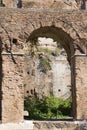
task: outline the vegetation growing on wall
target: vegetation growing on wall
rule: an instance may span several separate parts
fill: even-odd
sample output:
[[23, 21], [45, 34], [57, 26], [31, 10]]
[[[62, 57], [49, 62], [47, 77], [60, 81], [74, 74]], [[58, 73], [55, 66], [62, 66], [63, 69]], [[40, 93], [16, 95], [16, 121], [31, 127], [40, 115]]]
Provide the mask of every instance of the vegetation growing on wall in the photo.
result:
[[43, 48], [39, 47], [41, 48], [38, 48], [38, 52], [43, 52], [47, 54], [51, 54], [55, 53], [56, 55], [60, 53], [61, 53], [61, 49], [57, 48], [53, 50], [52, 49], [44, 48], [42, 47]]
[[46, 73], [47, 71], [51, 70], [51, 67], [49, 59], [46, 58], [46, 57], [42, 57], [41, 56], [40, 61], [38, 68], [39, 68], [41, 72]]
[[43, 99], [36, 98], [34, 97], [27, 97], [25, 100], [24, 104], [25, 110], [27, 110], [29, 113], [29, 119], [55, 119], [69, 117], [71, 116], [71, 99], [68, 99], [64, 100], [64, 99], [51, 96], [49, 97], [47, 97]]

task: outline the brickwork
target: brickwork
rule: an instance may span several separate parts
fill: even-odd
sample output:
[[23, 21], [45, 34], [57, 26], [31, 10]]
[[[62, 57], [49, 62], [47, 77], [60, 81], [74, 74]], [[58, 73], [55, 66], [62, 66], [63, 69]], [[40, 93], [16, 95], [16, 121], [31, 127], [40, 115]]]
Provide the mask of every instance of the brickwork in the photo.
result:
[[79, 120], [84, 120], [84, 116], [87, 121], [87, 112], [86, 114], [87, 106], [86, 104], [87, 100], [86, 96], [87, 94], [87, 90], [86, 92], [87, 88], [87, 82], [86, 84], [87, 80], [87, 56], [85, 55], [79, 55], [81, 56], [77, 55], [76, 57], [75, 55], [75, 66], [76, 80], [76, 105], [77, 109], [76, 113], [78, 121]]
[[3, 85], [2, 90], [3, 94], [2, 95], [2, 122], [16, 122], [23, 121], [23, 113], [24, 101], [23, 103], [24, 98], [24, 94], [23, 79], [24, 75], [23, 77], [23, 73], [24, 69], [23, 71], [24, 66], [23, 65], [24, 63], [23, 56], [13, 56], [13, 57], [12, 59], [11, 55], [2, 55], [3, 64], [2, 69], [3, 67], [3, 78], [2, 87]]
[[68, 121], [34, 121], [34, 128], [32, 129], [37, 130], [83, 130], [87, 129], [87, 124], [84, 120], [84, 122]]
[[[2, 94], [1, 93], [2, 101], [2, 122], [18, 122], [23, 120], [23, 99], [24, 87], [23, 89], [24, 75], [26, 73], [23, 73], [24, 67], [24, 61], [23, 56], [21, 56], [24, 52], [24, 48], [26, 41], [30, 41], [35, 37], [42, 36], [46, 35], [45, 36], [53, 38], [53, 39], [58, 41], [58, 36], [60, 41], [60, 42], [64, 41], [64, 47], [68, 55], [69, 63], [71, 61], [71, 57], [73, 57], [75, 53], [79, 55], [82, 54], [86, 54], [87, 50], [86, 45], [87, 47], [87, 12], [83, 11], [84, 12], [78, 11], [54, 11], [38, 9], [39, 10], [33, 9], [21, 9], [23, 10], [15, 9], [7, 9], [1, 8], [0, 11], [0, 35], [2, 42], [2, 59], [1, 64], [2, 62], [2, 69], [0, 66], [3, 75], [2, 78], [1, 90]], [[73, 81], [74, 87], [72, 87], [73, 94], [72, 96], [74, 100], [74, 105], [73, 109], [75, 109], [76, 113], [74, 113], [74, 118], [77, 119], [83, 120], [87, 119], [87, 111], [86, 99], [87, 101], [86, 94], [87, 78], [87, 74], [86, 70], [87, 66], [87, 57], [77, 57], [76, 62], [72, 62], [73, 66], [72, 70], [76, 69], [76, 76], [74, 72], [72, 77], [76, 78]], [[77, 66], [77, 70], [75, 67], [74, 69], [74, 64], [76, 68]]]
[[58, 9], [76, 9], [74, 10], [79, 9], [79, 3], [81, 7], [81, 4], [78, 2], [74, 0], [73, 1], [71, 0], [61, 0], [63, 1], [59, 0], [54, 1], [56, 0], [43, 0], [45, 1], [41, 0], [3, 0], [3, 3], [5, 7], [12, 8], [16, 8], [14, 7], [18, 8], [22, 7], [23, 8], [49, 8], [53, 9], [51, 8], [57, 9], [58, 6]]

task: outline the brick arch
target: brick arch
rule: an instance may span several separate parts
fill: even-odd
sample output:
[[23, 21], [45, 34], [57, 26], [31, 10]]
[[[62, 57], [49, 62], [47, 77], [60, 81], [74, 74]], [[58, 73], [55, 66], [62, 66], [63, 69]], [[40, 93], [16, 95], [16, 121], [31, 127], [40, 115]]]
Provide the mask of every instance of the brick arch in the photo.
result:
[[[74, 54], [76, 50], [79, 50], [79, 53], [86, 53], [85, 50], [87, 50], [86, 48], [87, 44], [86, 27], [86, 12], [80, 13], [82, 12], [78, 12], [76, 15], [76, 12], [68, 12], [66, 11], [65, 13], [61, 11], [62, 12], [47, 11], [39, 10], [41, 11], [36, 10], [32, 11], [31, 10], [25, 11], [23, 9], [23, 13], [21, 10], [17, 12], [17, 10], [14, 10], [10, 12], [10, 10], [6, 10], [5, 13], [3, 9], [1, 9], [1, 22], [4, 28], [7, 30], [7, 31], [9, 35], [10, 30], [10, 28], [13, 35], [15, 34], [18, 38], [21, 33], [24, 36], [21, 38], [20, 39], [23, 39], [23, 42], [21, 43], [25, 44], [25, 41], [30, 37], [33, 32], [41, 28], [48, 27], [54, 27], [63, 31], [61, 32], [65, 34], [63, 35], [69, 37], [72, 42], [72, 44], [70, 44], [74, 51], [71, 53]], [[73, 106], [74, 115], [75, 119], [77, 119], [81, 120], [86, 119], [87, 121], [87, 100], [85, 95], [87, 95], [87, 91], [85, 91], [87, 88], [87, 55], [77, 55], [77, 58], [76, 56], [72, 56], [72, 61], [71, 68], [73, 69], [72, 73], [72, 77], [74, 75], [72, 82], [74, 105]], [[14, 115], [13, 117], [13, 112], [15, 109], [14, 105], [9, 108], [8, 104], [5, 102], [8, 101], [8, 103], [12, 96], [10, 95], [13, 91], [13, 85], [11, 85], [12, 81], [10, 81], [9, 85], [12, 89], [11, 91], [11, 88], [9, 93], [9, 95], [8, 93], [9, 98], [6, 97], [5, 88], [7, 91], [8, 87], [6, 81], [9, 81], [9, 76], [8, 79], [5, 79], [7, 68], [6, 70], [5, 65], [7, 65], [9, 70], [13, 67], [13, 69], [16, 71], [14, 72], [18, 71], [18, 66], [22, 68], [24, 61], [23, 54], [22, 54], [18, 56], [15, 54], [14, 54], [16, 58], [17, 56], [18, 65], [13, 63], [13, 61], [8, 60], [8, 54], [3, 56], [6, 57], [3, 62], [1, 67], [1, 69], [3, 65], [3, 69], [4, 75], [3, 79], [4, 83], [2, 87], [3, 88], [3, 97], [4, 97], [2, 101], [3, 102], [2, 107], [3, 112], [2, 115], [3, 118], [2, 119], [3, 122], [10, 122], [14, 121], [23, 120], [23, 108], [21, 107], [21, 113], [18, 109], [15, 114], [17, 115], [17, 119], [16, 120]], [[10, 43], [6, 40], [9, 39], [8, 36], [4, 30], [3, 34], [0, 34], [2, 38], [2, 43], [4, 44], [3, 40], [4, 42], [5, 41], [8, 45], [10, 48]], [[17, 73], [20, 77], [20, 78], [19, 82], [16, 82], [14, 88], [17, 88], [19, 84], [20, 85], [19, 88], [23, 87], [22, 86], [21, 82], [22, 83], [24, 79], [24, 76], [23, 79], [21, 75], [21, 71]], [[16, 26], [13, 29], [11, 25], [14, 23], [10, 22], [12, 19], [13, 18], [14, 20], [14, 22]], [[20, 98], [21, 100], [21, 105], [19, 103], [18, 107], [22, 106], [23, 98]], [[14, 98], [12, 100], [15, 105], [14, 101], [18, 101], [14, 99], [16, 98]], [[11, 18], [7, 16], [9, 15], [13, 16]], [[18, 95], [16, 93], [15, 96], [19, 98]], [[81, 38], [81, 33], [83, 33], [82, 36], [84, 38]], [[4, 40], [3, 39], [5, 37], [7, 38]], [[17, 52], [20, 52], [19, 47], [18, 49], [19, 51]], [[83, 31], [80, 33], [81, 29]], [[16, 15], [12, 15], [13, 13]], [[70, 53], [67, 55], [70, 55], [71, 57]], [[12, 67], [9, 66], [13, 65], [12, 66]], [[25, 68], [21, 69], [24, 70], [24, 69]], [[12, 74], [9, 75], [12, 76]], [[23, 93], [23, 92], [24, 91], [20, 92]], [[17, 102], [18, 104], [19, 102], [19, 101]], [[12, 116], [13, 120], [11, 118]], [[7, 111], [10, 110], [9, 112]], [[19, 115], [20, 112], [21, 114]], [[16, 33], [15, 31], [16, 29]]]
[[75, 45], [74, 41], [71, 36], [67, 33], [61, 28], [56, 27], [53, 25], [49, 27], [50, 26], [47, 26], [41, 27], [31, 32], [29, 36], [26, 41], [26, 44], [28, 44], [28, 42], [32, 44], [33, 44], [34, 40], [37, 42], [38, 37], [44, 37], [51, 38], [55, 41], [60, 42], [61, 46], [62, 45], [66, 52], [68, 57], [68, 60], [71, 66], [71, 78], [72, 92], [73, 106], [72, 110], [73, 108], [73, 117], [77, 116], [75, 115], [76, 113], [75, 109], [76, 99], [75, 100], [76, 96], [75, 91], [76, 90], [75, 87], [75, 78], [73, 74], [75, 73], [74, 70], [75, 72], [74, 68], [75, 70], [74, 65], [75, 63], [73, 59], [72, 58], [75, 53], [75, 47], [74, 43]]
[[[71, 80], [72, 92], [73, 108], [72, 106], [73, 112], [73, 118], [76, 119], [81, 119], [82, 117], [82, 115], [80, 115], [79, 108], [80, 107], [82, 106], [79, 105], [80, 99], [78, 102], [77, 96], [78, 94], [76, 90], [77, 90], [78, 86], [77, 84], [78, 80], [76, 79], [77, 75], [76, 77], [76, 71], [77, 71], [75, 67], [76, 67], [78, 63], [76, 63], [76, 61], [78, 58], [76, 60], [75, 55], [76, 54], [78, 53], [78, 55], [81, 54], [85, 54], [85, 43], [81, 41], [84, 39], [81, 39], [77, 31], [70, 25], [67, 27], [68, 24], [67, 23], [63, 24], [63, 22], [56, 23], [50, 22], [47, 23], [47, 22], [43, 24], [42, 22], [39, 22], [38, 26], [36, 26], [35, 22], [31, 25], [29, 25], [33, 28], [29, 30], [28, 34], [29, 34], [27, 38], [26, 43], [31, 42], [32, 44], [32, 41], [38, 37], [44, 37], [44, 36], [49, 38], [49, 37], [54, 39], [54, 41], [56, 41], [60, 42], [65, 49], [68, 57], [68, 59], [71, 65]], [[71, 29], [74, 32], [72, 33], [71, 34]], [[85, 113], [84, 111], [82, 114]], [[84, 110], [85, 112], [85, 107]]]
[[54, 26], [54, 25], [50, 26], [44, 26], [37, 28], [39, 29], [34, 28], [36, 29], [32, 31], [28, 37], [26, 41], [26, 44], [28, 42], [32, 42], [33, 40], [38, 38], [39, 37], [45, 37], [49, 38], [49, 37], [53, 39], [55, 41], [60, 42], [62, 46], [63, 46], [66, 51], [68, 57], [69, 63], [71, 58], [74, 54], [75, 52], [75, 46], [74, 39], [66, 32], [61, 28], [59, 26], [59, 28]]
[[79, 53], [81, 53], [85, 54], [86, 50], [86, 40], [81, 38], [80, 35], [73, 26], [72, 23], [69, 22], [69, 24], [65, 19], [65, 21], [61, 19], [58, 19], [57, 23], [56, 20], [52, 18], [50, 22], [49, 20], [39, 21], [40, 20], [35, 21], [31, 20], [33, 21], [30, 20], [29, 22], [25, 27], [24, 29], [23, 27], [23, 32], [26, 32], [22, 34], [26, 35], [27, 33], [27, 40], [29, 38], [33, 31], [34, 32], [37, 30], [41, 29], [45, 27], [45, 28], [48, 27], [48, 28], [53, 27], [51, 28], [55, 27], [54, 28], [62, 30], [62, 32], [66, 33], [70, 38], [73, 44], [73, 49], [77, 50], [75, 49], [79, 50]]

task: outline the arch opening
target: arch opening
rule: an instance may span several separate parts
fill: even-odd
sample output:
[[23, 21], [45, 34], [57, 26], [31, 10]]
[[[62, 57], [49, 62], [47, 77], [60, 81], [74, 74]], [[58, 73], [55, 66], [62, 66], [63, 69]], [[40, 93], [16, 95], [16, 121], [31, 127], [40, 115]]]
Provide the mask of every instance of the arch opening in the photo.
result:
[[60, 43], [62, 47], [66, 50], [67, 56], [67, 57], [70, 63], [70, 58], [74, 53], [73, 39], [68, 35], [70, 34], [68, 34], [61, 29], [62, 28], [59, 28], [52, 26], [50, 27], [42, 27], [32, 32], [28, 38], [26, 42], [28, 43], [28, 41], [31, 43], [37, 43], [38, 37], [42, 37], [51, 38], [55, 41], [57, 41], [57, 43]]
[[[53, 26], [51, 27], [42, 27], [32, 32], [28, 38], [26, 42], [25, 52], [26, 54], [25, 58], [26, 66], [26, 70], [28, 73], [28, 75], [29, 77], [26, 76], [25, 83], [27, 79], [27, 83], [25, 89], [25, 97], [30, 97], [34, 96], [37, 98], [43, 99], [43, 98], [48, 96], [52, 96], [65, 99], [70, 99], [71, 101], [73, 96], [72, 87], [72, 74], [71, 76], [72, 71], [72, 67], [71, 56], [74, 55], [73, 39], [65, 32], [60, 28], [57, 28]], [[70, 110], [70, 115], [68, 116], [72, 117], [72, 113]], [[29, 91], [29, 93], [26, 92]], [[33, 90], [32, 88], [33, 85]], [[32, 89], [32, 94], [31, 92]]]

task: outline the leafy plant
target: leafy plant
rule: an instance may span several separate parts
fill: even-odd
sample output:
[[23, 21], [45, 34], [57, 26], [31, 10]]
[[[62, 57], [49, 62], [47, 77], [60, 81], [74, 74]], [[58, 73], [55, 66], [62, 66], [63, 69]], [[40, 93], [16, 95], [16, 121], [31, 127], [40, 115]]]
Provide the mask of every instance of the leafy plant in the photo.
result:
[[46, 58], [46, 57], [42, 57], [41, 56], [40, 61], [38, 68], [39, 68], [41, 72], [46, 73], [47, 71], [51, 70], [51, 67], [49, 59]]
[[43, 48], [39, 47], [38, 50], [40, 52], [44, 52], [48, 54], [50, 54], [54, 53], [58, 54], [62, 51], [61, 50], [60, 48], [55, 48], [54, 50], [46, 48]]
[[33, 40], [26, 42], [26, 47], [24, 49], [26, 54], [27, 54], [33, 57], [37, 55], [38, 47], [37, 37], [36, 39], [35, 37]]
[[29, 119], [55, 119], [59, 118], [70, 117], [71, 115], [71, 99], [67, 99], [65, 100], [61, 98], [57, 98], [52, 96], [48, 97], [47, 97], [43, 99], [41, 99], [33, 97], [27, 97], [25, 100], [24, 104], [25, 110], [27, 110], [29, 113]]
[[54, 51], [52, 50], [47, 48], [43, 48], [39, 47], [38, 50], [40, 52], [44, 52], [48, 54], [50, 54]]

